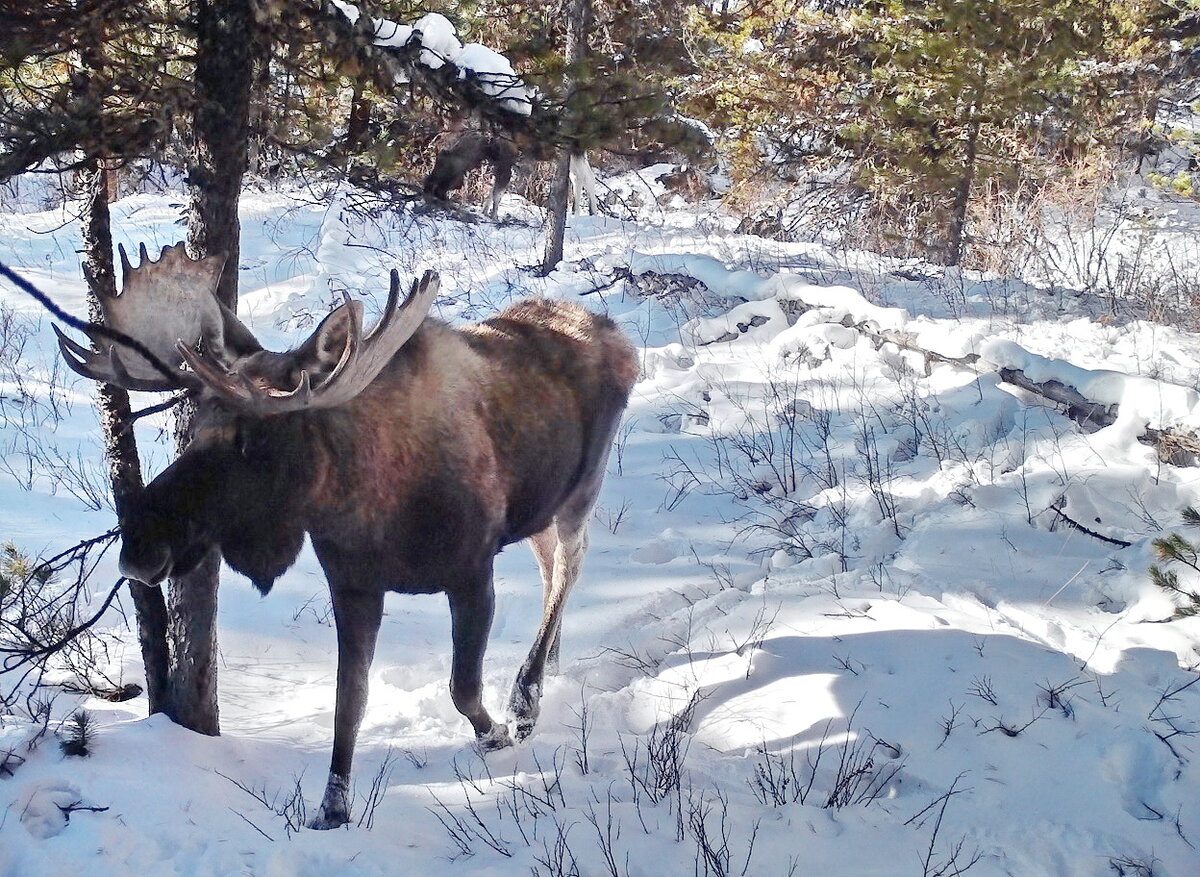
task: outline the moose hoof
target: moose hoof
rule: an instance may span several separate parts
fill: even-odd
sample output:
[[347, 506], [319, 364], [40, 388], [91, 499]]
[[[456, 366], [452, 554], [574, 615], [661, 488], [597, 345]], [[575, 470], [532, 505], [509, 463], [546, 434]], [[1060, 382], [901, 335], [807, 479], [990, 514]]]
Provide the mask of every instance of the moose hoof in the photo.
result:
[[485, 753], [502, 749], [512, 746], [513, 742], [507, 726], [502, 723], [494, 722], [490, 731], [477, 735], [476, 744], [481, 751]]
[[531, 735], [540, 711], [541, 685], [523, 685], [518, 682], [514, 687], [509, 699], [509, 714], [514, 722], [517, 741], [524, 741]]
[[350, 799], [348, 778], [335, 773], [331, 771], [323, 798], [316, 817], [308, 823], [308, 827], [315, 830], [327, 830], [339, 827], [349, 822]]
[[341, 827], [349, 822], [349, 815], [343, 812], [326, 813], [323, 809], [321, 813], [308, 824], [309, 828], [315, 830], [327, 830]]

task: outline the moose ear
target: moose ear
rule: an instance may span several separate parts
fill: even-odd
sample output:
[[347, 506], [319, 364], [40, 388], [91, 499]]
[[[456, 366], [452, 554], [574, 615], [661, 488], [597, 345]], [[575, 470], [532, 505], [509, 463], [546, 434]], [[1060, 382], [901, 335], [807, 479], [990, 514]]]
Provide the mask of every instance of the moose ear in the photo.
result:
[[311, 383], [315, 386], [326, 380], [342, 361], [352, 353], [351, 346], [361, 338], [362, 313], [363, 307], [361, 302], [352, 300], [347, 302], [329, 314], [304, 344], [296, 350], [297, 366], [308, 372]]

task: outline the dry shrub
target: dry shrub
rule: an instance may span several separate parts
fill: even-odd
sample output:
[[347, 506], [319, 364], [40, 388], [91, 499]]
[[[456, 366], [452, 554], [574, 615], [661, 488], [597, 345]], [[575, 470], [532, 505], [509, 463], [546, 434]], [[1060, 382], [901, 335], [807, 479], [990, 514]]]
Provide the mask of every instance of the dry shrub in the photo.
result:
[[1155, 210], [1152, 202], [1138, 196], [1139, 189], [1150, 185], [1139, 180], [1117, 152], [1097, 152], [1064, 167], [1061, 173], [1041, 181], [1027, 181], [1012, 190], [987, 187], [973, 199], [969, 241], [963, 264], [968, 267], [1053, 288], [1069, 289], [1097, 297], [1112, 315], [1151, 319], [1190, 330], [1200, 326], [1200, 247], [1189, 236], [1171, 228], [1167, 217]]
[[852, 232], [866, 203], [865, 193], [849, 182], [848, 170], [818, 168], [795, 179], [782, 180], [773, 175], [761, 174], [736, 181], [722, 202], [723, 207], [742, 217], [736, 231], [783, 241], [807, 241], [832, 237], [848, 240], [852, 239]]

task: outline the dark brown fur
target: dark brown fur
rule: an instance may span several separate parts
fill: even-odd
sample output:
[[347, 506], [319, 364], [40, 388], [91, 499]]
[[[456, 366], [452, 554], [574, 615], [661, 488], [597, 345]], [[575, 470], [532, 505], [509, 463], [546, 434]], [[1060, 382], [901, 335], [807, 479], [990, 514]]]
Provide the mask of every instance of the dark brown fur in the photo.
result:
[[[348, 784], [355, 737], [366, 701], [366, 680], [386, 592], [445, 592], [450, 600], [454, 654], [451, 694], [485, 747], [508, 745], [507, 726], [494, 723], [481, 704], [481, 667], [492, 611], [492, 562], [502, 546], [534, 536], [540, 564], [545, 550], [545, 618], [509, 699], [519, 737], [529, 734], [537, 714], [542, 675], [555, 658], [561, 612], [586, 546], [586, 521], [602, 480], [611, 440], [639, 369], [630, 344], [610, 320], [563, 303], [527, 300], [476, 326], [456, 330], [428, 319], [373, 382], [347, 405], [264, 417], [235, 413], [211, 398], [202, 407], [196, 442], [134, 501], [123, 520], [122, 570], [148, 583], [185, 571], [214, 548], [264, 592], [295, 560], [307, 532], [330, 583], [338, 632], [338, 695], [332, 768], [316, 827], [332, 827], [348, 820]], [[292, 367], [282, 354], [279, 369]]]
[[426, 195], [444, 201], [449, 198], [449, 193], [461, 187], [467, 174], [486, 163], [490, 165], [493, 175], [493, 184], [488, 211], [493, 218], [497, 215], [500, 198], [510, 183], [519, 152], [512, 141], [500, 135], [491, 135], [476, 131], [467, 131], [446, 148], [439, 151], [433, 169], [423, 182], [423, 190]]

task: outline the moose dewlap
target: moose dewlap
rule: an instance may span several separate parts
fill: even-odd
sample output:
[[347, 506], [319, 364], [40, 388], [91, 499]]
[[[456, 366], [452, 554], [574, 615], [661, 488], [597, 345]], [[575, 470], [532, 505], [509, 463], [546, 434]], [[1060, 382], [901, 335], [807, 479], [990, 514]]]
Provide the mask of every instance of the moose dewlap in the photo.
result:
[[[265, 593], [294, 561], [307, 533], [330, 585], [338, 640], [338, 666], [333, 755], [326, 792], [313, 828], [332, 828], [349, 820], [349, 773], [386, 591], [447, 594], [452, 617], [452, 698], [485, 749], [511, 745], [508, 727], [489, 716], [481, 701], [482, 664], [493, 612], [492, 561], [502, 546], [528, 538], [543, 581], [543, 619], [514, 684], [508, 705], [518, 740], [529, 735], [538, 716], [542, 678], [556, 663], [561, 615], [587, 547], [587, 522], [603, 478], [611, 441], [639, 370], [633, 347], [611, 320], [562, 301], [526, 300], [477, 325], [455, 328], [426, 316], [438, 290], [438, 276], [427, 272], [402, 301], [395, 271], [383, 317], [364, 335], [361, 303], [351, 300], [332, 312], [300, 346], [284, 354], [267, 351], [214, 293], [223, 258], [190, 259], [178, 244], [151, 261], [143, 245], [137, 269], [122, 250], [123, 293], [101, 302], [109, 333], [89, 332], [95, 351], [59, 334], [63, 357], [79, 374], [134, 390], [188, 390], [198, 406], [192, 443], [178, 459], [132, 500], [122, 514], [121, 573], [152, 585], [189, 571], [214, 549]], [[129, 337], [125, 344], [109, 340], [117, 332]]]

